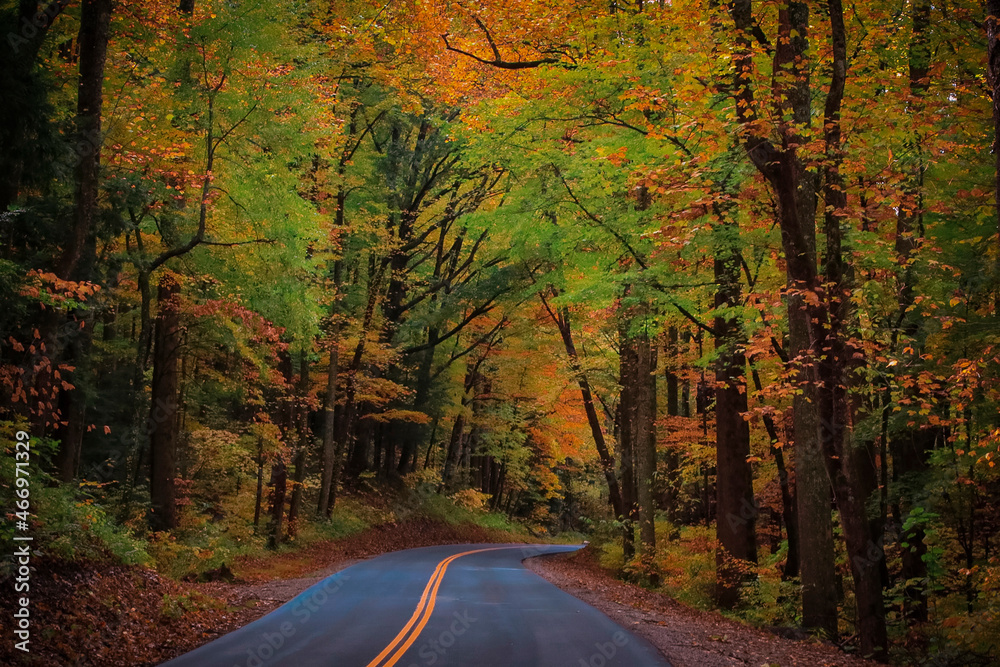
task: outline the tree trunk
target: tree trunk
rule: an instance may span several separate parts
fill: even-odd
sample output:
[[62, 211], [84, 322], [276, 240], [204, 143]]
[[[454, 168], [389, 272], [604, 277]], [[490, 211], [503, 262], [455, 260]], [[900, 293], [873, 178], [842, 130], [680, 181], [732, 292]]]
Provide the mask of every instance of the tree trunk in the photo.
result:
[[287, 473], [286, 464], [279, 456], [272, 465], [270, 479], [268, 484], [271, 488], [270, 521], [268, 540], [269, 548], [274, 549], [283, 542], [284, 514], [284, 509], [287, 487]]
[[830, 486], [824, 465], [819, 418], [816, 411], [819, 404], [818, 379], [813, 360], [824, 353], [828, 317], [817, 272], [815, 252], [815, 185], [795, 151], [805, 142], [798, 129], [809, 127], [811, 119], [811, 90], [809, 80], [809, 5], [794, 0], [778, 9], [778, 32], [774, 54], [774, 71], [787, 71], [787, 76], [773, 78], [773, 94], [795, 123], [778, 122], [781, 146], [773, 145], [768, 137], [758, 134], [750, 37], [755, 27], [751, 0], [735, 0], [728, 6], [736, 28], [732, 89], [738, 120], [748, 131], [743, 141], [748, 156], [772, 187], [778, 202], [778, 213], [788, 281], [787, 298], [790, 356], [797, 363], [797, 380], [802, 392], [794, 397], [793, 412], [804, 625], [834, 637], [837, 630], [837, 604], [830, 509]]
[[619, 519], [623, 517], [624, 511], [621, 492], [615, 470], [615, 460], [608, 447], [594, 401], [588, 378], [581, 366], [573, 337], [569, 308], [563, 308], [557, 314], [550, 310], [550, 315], [556, 324], [562, 338], [571, 369], [575, 374], [593, 440], [598, 453], [609, 492], [609, 502], [614, 518]]
[[[73, 225], [56, 268], [56, 274], [63, 280], [88, 280], [92, 271], [94, 250], [93, 232], [98, 209], [100, 178], [101, 117], [103, 101], [103, 85], [112, 5], [111, 0], [83, 0], [79, 33], [79, 71], [75, 143], [78, 148], [76, 159]], [[82, 369], [64, 372], [64, 380], [76, 386], [75, 390], [60, 392], [59, 401], [61, 419], [67, 423], [55, 433], [60, 441], [57, 457], [58, 475], [63, 482], [73, 481], [78, 472], [85, 426], [85, 398], [82, 388]], [[70, 366], [80, 366], [90, 347], [91, 325], [87, 323], [67, 346], [67, 358], [62, 362]]]
[[[431, 385], [431, 374], [438, 336], [438, 329], [431, 327], [428, 332], [428, 348], [422, 353], [417, 372], [416, 386], [413, 407], [415, 411], [426, 412]], [[404, 430], [398, 470], [399, 474], [406, 474], [413, 471], [416, 467], [419, 444], [426, 433], [424, 425], [414, 424]]]
[[[679, 519], [678, 506], [678, 501], [681, 494], [680, 467], [680, 458], [675, 448], [669, 448], [665, 454], [665, 466], [663, 482], [664, 494], [663, 505], [675, 534], [668, 537], [673, 540], [676, 533]], [[677, 373], [679, 361], [679, 352], [678, 345], [679, 337], [677, 328], [672, 326], [668, 328], [665, 350], [665, 374], [667, 393], [667, 415], [674, 417], [680, 416], [679, 378]]]
[[465, 401], [463, 400], [460, 413], [456, 417], [449, 442], [442, 479], [444, 489], [449, 491], [453, 489], [453, 480], [455, 475], [455, 471], [460, 462], [463, 435], [465, 423]]
[[293, 485], [288, 517], [288, 532], [290, 537], [294, 537], [297, 533], [297, 522], [301, 509], [303, 494], [303, 484], [305, 479], [310, 436], [308, 423], [310, 411], [308, 405], [309, 381], [309, 364], [307, 352], [303, 347], [300, 359], [300, 375], [298, 391], [298, 445], [294, 462]]
[[868, 503], [877, 490], [874, 462], [870, 455], [870, 443], [858, 443], [850, 420], [853, 415], [847, 388], [850, 370], [859, 366], [864, 353], [850, 341], [847, 331], [851, 310], [852, 268], [844, 258], [847, 244], [843, 222], [848, 202], [845, 184], [840, 173], [842, 158], [840, 114], [847, 76], [846, 31], [841, 0], [827, 0], [831, 24], [832, 76], [824, 112], [825, 167], [824, 215], [827, 244], [825, 282], [828, 286], [829, 322], [826, 345], [819, 348], [820, 391], [823, 398], [818, 407], [824, 419], [822, 429], [825, 460], [829, 477], [833, 482], [852, 570], [857, 611], [857, 626], [862, 653], [883, 661], [888, 661], [888, 642], [882, 586], [883, 554], [881, 548], [881, 534], [875, 535], [872, 529], [880, 526], [868, 516]]
[[58, 391], [58, 408], [61, 422], [55, 428], [54, 435], [60, 442], [53, 462], [58, 479], [64, 483], [71, 483], [78, 475], [82, 451], [82, 442], [86, 427], [86, 409], [85, 398], [81, 384], [85, 372], [84, 367], [88, 360], [92, 333], [91, 327], [85, 325], [84, 329], [76, 331], [66, 345], [61, 355], [62, 364], [74, 367], [73, 371], [62, 371], [64, 380], [75, 384], [74, 389]]
[[[770, 442], [770, 450], [775, 459], [780, 490], [782, 498], [782, 517], [785, 527], [788, 544], [786, 563], [782, 573], [783, 580], [788, 580], [799, 576], [799, 536], [797, 512], [795, 505], [795, 497], [791, 487], [790, 476], [785, 463], [783, 446], [779, 446], [780, 440], [777, 429], [771, 416], [765, 414], [763, 419]], [[762, 384], [757, 369], [752, 369], [752, 376], [756, 392], [762, 392]]]
[[[899, 537], [901, 557], [900, 577], [907, 582], [922, 581], [928, 576], [923, 556], [926, 552], [923, 531], [919, 523], [904, 531], [902, 511], [910, 512], [920, 495], [920, 474], [927, 468], [929, 452], [934, 443], [936, 432], [908, 426], [903, 432], [889, 439], [889, 447], [892, 457], [893, 482], [900, 499], [894, 507], [895, 520], [900, 523]], [[897, 213], [895, 249], [900, 268], [897, 328], [920, 353], [924, 350], [918, 340], [919, 321], [910, 311], [914, 301], [913, 291], [915, 279], [912, 263], [922, 234], [923, 161], [921, 153], [921, 137], [915, 128], [909, 143], [912, 153], [904, 188], [904, 199]], [[931, 9], [929, 0], [916, 0], [911, 7], [913, 29], [909, 49], [909, 81], [910, 93], [909, 110], [917, 123], [924, 108], [924, 98], [928, 90], [931, 53], [927, 35]], [[928, 619], [927, 598], [922, 585], [906, 584], [903, 595], [903, 614], [910, 621], [923, 622]], [[988, 79], [992, 85], [995, 74], [992, 70], [995, 46], [992, 39], [988, 46]], [[918, 390], [906, 390], [907, 398], [915, 399]], [[994, 100], [994, 118], [998, 118]], [[987, 25], [988, 37], [990, 28], [988, 18]], [[894, 344], [899, 337], [894, 334]], [[987, 14], [991, 11], [988, 1]]]
[[77, 154], [75, 202], [72, 228], [57, 269], [57, 274], [66, 281], [72, 279], [93, 231], [98, 206], [100, 165], [101, 125], [104, 73], [112, 8], [112, 0], [84, 0], [82, 4], [79, 37], [79, 71], [76, 128], [76, 143], [83, 149]]
[[623, 316], [619, 325], [619, 382], [621, 386], [618, 409], [618, 439], [621, 474], [623, 509], [622, 517], [623, 543], [623, 552], [626, 565], [635, 555], [635, 533], [634, 524], [638, 519], [635, 454], [635, 425], [637, 421], [636, 373], [638, 364], [638, 354], [634, 340], [628, 336], [628, 320]]
[[668, 327], [667, 337], [665, 369], [666, 388], [667, 392], [666, 406], [667, 414], [671, 416], [679, 416], [678, 393], [678, 377], [676, 373], [676, 367], [678, 355], [678, 329], [674, 326]]
[[262, 502], [263, 498], [263, 476], [264, 464], [263, 439], [258, 436], [257, 466], [258, 465], [256, 480], [256, 489], [254, 515], [253, 523], [255, 528], [255, 532], [259, 528]]
[[285, 540], [285, 507], [287, 495], [287, 468], [284, 449], [292, 439], [295, 422], [295, 411], [292, 396], [293, 369], [290, 354], [284, 351], [279, 353], [278, 369], [285, 381], [288, 393], [282, 396], [277, 410], [281, 416], [279, 424], [282, 434], [283, 445], [272, 463], [270, 479], [268, 483], [270, 490], [270, 522], [268, 534], [268, 547], [274, 549]]
[[151, 509], [149, 521], [152, 530], [169, 530], [177, 526], [175, 487], [175, 453], [177, 437], [177, 424], [179, 379], [178, 364], [180, 353], [180, 285], [172, 274], [167, 273], [160, 280], [158, 291], [158, 312], [155, 323], [153, 371], [151, 391], [151, 403], [149, 423], [155, 426], [150, 435], [150, 491]]
[[322, 470], [321, 485], [319, 497], [318, 514], [322, 517], [330, 517], [334, 507], [342, 465], [342, 453], [336, 435], [336, 391], [339, 357], [339, 327], [334, 327], [330, 344], [326, 396], [324, 407]]
[[[715, 366], [716, 394], [716, 532], [719, 545], [716, 554], [716, 596], [719, 606], [733, 608], [738, 605], [742, 586], [756, 577], [746, 564], [757, 562], [757, 554], [755, 526], [758, 512], [754, 497], [751, 465], [747, 460], [750, 454], [750, 425], [742, 416], [748, 411], [744, 352], [746, 341], [739, 319], [728, 313], [716, 315], [714, 319], [715, 342], [717, 358]], [[714, 268], [717, 290], [715, 297], [715, 309], [731, 309], [741, 305], [740, 272], [738, 253], [734, 247], [737, 228], [720, 219], [716, 234], [718, 238]]]
[[655, 522], [655, 497], [653, 491], [657, 460], [655, 423], [657, 402], [656, 389], [656, 348], [651, 342], [649, 334], [644, 332], [636, 337], [636, 380], [635, 399], [636, 403], [634, 431], [635, 435], [634, 443], [636, 466], [636, 488], [638, 508], [640, 541], [639, 554], [651, 575], [656, 579], [655, 573], [649, 569], [655, 563], [656, 547]]
[[993, 125], [994, 185], [995, 191], [995, 212], [998, 234], [998, 257], [995, 269], [1000, 275], [1000, 0], [986, 0], [986, 15], [985, 26], [987, 38], [987, 81], [991, 92]]

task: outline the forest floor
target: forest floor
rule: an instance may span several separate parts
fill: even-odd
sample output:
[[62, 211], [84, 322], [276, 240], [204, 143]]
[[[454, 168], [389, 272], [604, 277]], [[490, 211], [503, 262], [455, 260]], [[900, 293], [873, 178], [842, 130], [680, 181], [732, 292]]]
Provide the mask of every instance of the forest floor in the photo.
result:
[[844, 653], [834, 646], [808, 639], [800, 640], [791, 639], [729, 619], [716, 612], [700, 611], [682, 604], [667, 596], [621, 580], [597, 563], [593, 549], [569, 554], [526, 560], [527, 567], [563, 590], [599, 609], [620, 625], [653, 644], [668, 658], [674, 667], [794, 666], [825, 667], [869, 667], [876, 664]]
[[[397, 523], [382, 524], [341, 539], [315, 543], [301, 549], [262, 558], [237, 560], [232, 566], [233, 580], [202, 583], [177, 582], [142, 567], [39, 560], [32, 579], [33, 626], [30, 654], [13, 653], [9, 641], [0, 648], [0, 665], [155, 665], [186, 652], [253, 621], [280, 606], [325, 577], [363, 559], [399, 549], [463, 542], [511, 542], [511, 533], [472, 525], [456, 525], [432, 519], [419, 518]], [[528, 567], [564, 590], [603, 611], [615, 621], [651, 642], [678, 667], [718, 667], [734, 665], [794, 665], [859, 667], [872, 664], [816, 642], [790, 640], [727, 619], [718, 614], [693, 610], [663, 595], [620, 581], [599, 565], [589, 550], [568, 556], [529, 559]], [[8, 607], [7, 592], [11, 587], [0, 588], [0, 606]]]

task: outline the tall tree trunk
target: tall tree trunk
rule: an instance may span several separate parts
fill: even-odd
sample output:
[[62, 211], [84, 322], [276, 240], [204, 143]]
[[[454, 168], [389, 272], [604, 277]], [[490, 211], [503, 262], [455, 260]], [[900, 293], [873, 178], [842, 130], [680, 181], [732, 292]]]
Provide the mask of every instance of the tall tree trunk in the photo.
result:
[[88, 148], [79, 154], [76, 166], [75, 202], [72, 228], [57, 269], [57, 275], [66, 280], [72, 279], [93, 231], [98, 206], [100, 169], [101, 119], [103, 100], [103, 86], [112, 4], [111, 0], [83, 0], [79, 34], [79, 68], [76, 131], [76, 142]]
[[58, 395], [58, 406], [60, 421], [54, 431], [54, 436], [59, 439], [59, 445], [53, 461], [57, 477], [61, 482], [70, 483], [77, 477], [82, 453], [82, 442], [86, 427], [86, 402], [82, 384], [92, 337], [91, 328], [84, 323], [84, 328], [75, 332], [61, 352], [61, 363], [74, 368], [73, 371], [61, 371], [64, 380], [75, 383], [74, 389], [60, 391]]
[[255, 528], [255, 534], [260, 524], [261, 511], [263, 496], [263, 477], [264, 463], [263, 438], [258, 436], [257, 462], [256, 489], [254, 513], [253, 523]]
[[[358, 341], [346, 375], [344, 414], [341, 427], [340, 438], [343, 447], [349, 448], [351, 443], [357, 409], [356, 400], [357, 376], [361, 371], [367, 340], [368, 333], [371, 328], [385, 271], [388, 264], [382, 261], [371, 273], [368, 288], [368, 296], [364, 316]], [[351, 459], [352, 467], [357, 471], [363, 469], [366, 459], [364, 448], [354, 448]]]
[[[55, 272], [63, 280], [89, 280], [93, 269], [94, 253], [93, 235], [100, 189], [100, 156], [104, 71], [106, 59], [112, 5], [111, 0], [83, 0], [79, 33], [79, 69], [75, 144], [80, 147], [76, 161], [73, 223]], [[85, 397], [82, 388], [82, 369], [64, 372], [63, 380], [79, 388], [60, 393], [60, 414], [65, 426], [57, 430], [56, 435], [60, 441], [57, 460], [59, 478], [66, 483], [73, 480], [78, 472], [85, 426]], [[67, 358], [63, 360], [66, 365], [78, 367], [89, 349], [92, 325], [85, 324], [66, 348]]]
[[636, 382], [635, 399], [636, 403], [634, 431], [635, 435], [634, 443], [636, 466], [636, 492], [638, 507], [640, 543], [638, 554], [655, 580], [656, 574], [649, 568], [655, 563], [656, 547], [655, 522], [655, 497], [653, 491], [657, 460], [655, 423], [657, 402], [656, 389], [656, 378], [657, 352], [648, 333], [644, 330], [636, 339]]
[[290, 537], [294, 537], [297, 533], [297, 522], [301, 509], [303, 494], [303, 486], [305, 478], [310, 437], [308, 424], [310, 411], [308, 405], [309, 379], [309, 365], [308, 356], [304, 346], [300, 358], [300, 373], [298, 391], [298, 445], [294, 461], [294, 467], [292, 492], [288, 516], [288, 532]]
[[287, 488], [287, 470], [285, 462], [281, 459], [280, 456], [272, 463], [270, 480], [268, 484], [271, 489], [271, 499], [269, 512], [270, 520], [268, 535], [268, 547], [274, 549], [284, 541], [284, 510]]
[[[268, 483], [270, 490], [270, 521], [268, 533], [268, 547], [275, 550], [285, 539], [285, 507], [287, 496], [287, 467], [284, 451], [279, 451], [272, 462], [270, 479]], [[290, 354], [284, 351], [279, 353], [278, 369], [285, 381], [288, 393], [280, 397], [281, 405], [279, 409], [283, 448], [294, 438], [295, 414], [293, 396], [293, 366]]]
[[[775, 424], [771, 415], [765, 414], [763, 419], [770, 443], [770, 450], [776, 464], [779, 486], [782, 498], [782, 517], [785, 527], [788, 544], [786, 563], [782, 573], [783, 581], [794, 578], [799, 576], [799, 536], [797, 512], [795, 505], [795, 497], [791, 487], [790, 476], [784, 458], [784, 450]], [[758, 371], [753, 368], [752, 377], [755, 388], [758, 393], [762, 391], [762, 384]]]
[[[666, 407], [667, 415], [673, 417], [680, 416], [679, 378], [677, 373], [679, 362], [679, 333], [677, 327], [672, 326], [668, 328], [665, 350], [665, 374], [667, 393], [667, 403]], [[678, 500], [681, 494], [680, 467], [680, 458], [675, 448], [669, 448], [665, 456], [665, 468], [663, 481], [664, 495], [663, 505], [676, 536], [679, 517], [678, 509]], [[674, 539], [674, 535], [670, 535], [670, 539]]]
[[318, 514], [322, 517], [330, 517], [334, 507], [342, 465], [343, 454], [336, 436], [336, 387], [339, 368], [339, 327], [335, 326], [332, 332], [329, 353], [328, 373], [324, 409], [323, 435], [322, 472], [318, 509]]
[[623, 507], [622, 521], [624, 558], [626, 563], [633, 559], [636, 551], [635, 542], [635, 523], [638, 519], [635, 453], [635, 425], [637, 421], [637, 388], [636, 375], [638, 363], [635, 341], [629, 337], [629, 322], [623, 315], [619, 324], [619, 383], [621, 387], [618, 408], [618, 437]]
[[[1000, 0], [986, 0], [986, 14], [985, 27], [987, 39], [987, 80], [992, 94], [993, 140], [995, 204], [995, 214], [998, 234], [997, 255], [995, 269], [1000, 276]], [[1000, 303], [1000, 295], [996, 299]]]
[[442, 487], [446, 490], [452, 490], [454, 485], [455, 472], [460, 463], [462, 447], [462, 440], [464, 436], [465, 416], [465, 402], [463, 399], [460, 413], [456, 416], [446, 454], [445, 465], [442, 478]]
[[813, 360], [823, 354], [828, 320], [817, 270], [815, 251], [815, 185], [795, 151], [806, 142], [799, 132], [811, 124], [811, 92], [809, 80], [809, 5], [794, 0], [778, 9], [778, 33], [774, 50], [774, 70], [788, 73], [773, 80], [773, 95], [791, 116], [792, 123], [778, 121], [781, 146], [774, 146], [769, 138], [758, 133], [754, 86], [751, 35], [756, 27], [751, 0], [735, 0], [728, 6], [736, 28], [732, 89], [739, 121], [748, 131], [743, 142], [748, 156], [772, 187], [778, 201], [778, 213], [788, 281], [787, 302], [790, 350], [789, 357], [797, 362], [797, 380], [802, 390], [793, 400], [797, 503], [800, 533], [803, 624], [833, 637], [837, 630], [837, 604], [830, 509], [830, 486], [825, 467], [820, 422], [817, 412], [819, 379]]
[[666, 403], [667, 414], [671, 416], [679, 416], [678, 377], [676, 371], [677, 360], [678, 356], [678, 330], [676, 326], [668, 326], [667, 336], [665, 370], [666, 388], [667, 392]]
[[[428, 348], [422, 353], [417, 371], [416, 384], [413, 406], [414, 410], [420, 412], [427, 411], [432, 379], [432, 369], [439, 332], [437, 328], [431, 326], [428, 331]], [[406, 474], [413, 471], [416, 467], [419, 444], [426, 433], [424, 425], [414, 424], [405, 429], [402, 435], [402, 444], [398, 469], [398, 474]]]
[[740, 272], [738, 252], [734, 246], [739, 229], [719, 218], [714, 266], [716, 283], [715, 308], [729, 310], [714, 317], [715, 342], [717, 358], [715, 366], [716, 394], [716, 533], [719, 546], [716, 553], [716, 598], [721, 607], [730, 608], [737, 606], [742, 586], [756, 577], [744, 564], [757, 562], [756, 531], [757, 507], [754, 500], [752, 473], [748, 458], [750, 454], [750, 425], [742, 416], [748, 411], [745, 363], [746, 338], [738, 318], [730, 314], [732, 309], [741, 305]]
[[557, 312], [551, 309], [546, 299], [542, 296], [543, 304], [559, 330], [569, 362], [570, 367], [576, 378], [593, 440], [599, 456], [603, 473], [608, 486], [610, 506], [615, 519], [621, 519], [625, 512], [621, 491], [615, 469], [615, 460], [608, 447], [599, 416], [597, 412], [588, 378], [581, 365], [573, 337], [571, 316], [568, 308], [564, 307]]
[[[929, 451], [934, 444], [935, 434], [916, 427], [909, 427], [889, 439], [889, 447], [892, 457], [893, 482], [900, 500], [894, 507], [895, 518], [900, 524], [899, 538], [901, 557], [901, 578], [907, 582], [923, 581], [928, 575], [923, 556], [926, 551], [924, 531], [918, 522], [907, 530], [902, 530], [902, 511], [910, 512], [919, 496], [920, 474], [927, 468]], [[923, 351], [916, 340], [919, 331], [919, 319], [910, 312], [913, 304], [915, 279], [912, 263], [922, 235], [923, 159], [921, 152], [921, 137], [915, 127], [909, 143], [908, 167], [902, 202], [897, 213], [895, 249], [900, 268], [898, 307], [896, 332], [906, 337], [906, 342]], [[928, 89], [931, 52], [928, 37], [931, 9], [929, 0], [917, 0], [911, 5], [912, 33], [909, 49], [909, 110], [917, 125], [925, 108], [924, 99]], [[928, 619], [927, 600], [923, 585], [907, 584], [904, 589], [903, 602], [904, 616], [911, 621], [922, 622]], [[915, 400], [917, 391], [907, 390], [907, 397]], [[992, 71], [990, 59], [987, 72], [988, 77], [995, 75]], [[893, 333], [893, 344], [897, 343], [900, 335]]]
[[177, 441], [177, 425], [179, 376], [178, 365], [180, 354], [180, 285], [172, 274], [168, 273], [161, 277], [158, 290], [158, 312], [155, 324], [153, 369], [149, 423], [156, 425], [150, 435], [150, 490], [151, 510], [149, 521], [152, 530], [168, 530], [177, 526], [175, 488], [175, 452]]
[[824, 112], [825, 167], [824, 216], [827, 245], [825, 282], [829, 290], [829, 330], [819, 363], [822, 400], [818, 406], [824, 418], [823, 428], [825, 461], [840, 512], [854, 583], [858, 630], [862, 653], [884, 661], [888, 659], [888, 642], [882, 586], [883, 556], [879, 547], [882, 536], [873, 534], [872, 530], [877, 524], [868, 515], [869, 501], [877, 490], [874, 461], [870, 454], [869, 443], [859, 446], [851, 422], [851, 402], [848, 395], [849, 370], [859, 365], [864, 353], [850, 342], [847, 330], [851, 307], [852, 268], [845, 260], [844, 218], [847, 206], [846, 186], [841, 176], [842, 148], [840, 113], [847, 77], [846, 33], [841, 0], [827, 0], [831, 24], [832, 76]]

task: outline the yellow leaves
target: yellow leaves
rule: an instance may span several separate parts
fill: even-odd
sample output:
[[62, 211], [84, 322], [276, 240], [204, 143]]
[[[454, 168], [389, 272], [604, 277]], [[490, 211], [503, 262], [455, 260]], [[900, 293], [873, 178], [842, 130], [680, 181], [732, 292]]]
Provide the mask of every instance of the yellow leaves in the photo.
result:
[[425, 424], [430, 423], [431, 419], [428, 415], [422, 412], [411, 410], [391, 409], [383, 412], [366, 415], [366, 418], [383, 423], [394, 421], [403, 421], [418, 424]]

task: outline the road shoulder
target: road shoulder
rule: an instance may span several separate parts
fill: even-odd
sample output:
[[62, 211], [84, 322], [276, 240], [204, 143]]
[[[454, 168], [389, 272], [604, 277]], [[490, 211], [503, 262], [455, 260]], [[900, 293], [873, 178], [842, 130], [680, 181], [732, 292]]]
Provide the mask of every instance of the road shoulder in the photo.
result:
[[844, 654], [835, 647], [808, 640], [797, 641], [783, 638], [762, 630], [728, 619], [717, 613], [696, 610], [681, 604], [669, 597], [617, 579], [597, 564], [590, 549], [578, 553], [527, 559], [525, 566], [566, 592], [597, 608], [623, 627], [649, 641], [676, 667], [786, 666], [805, 665], [812, 667], [872, 667], [874, 663]]

